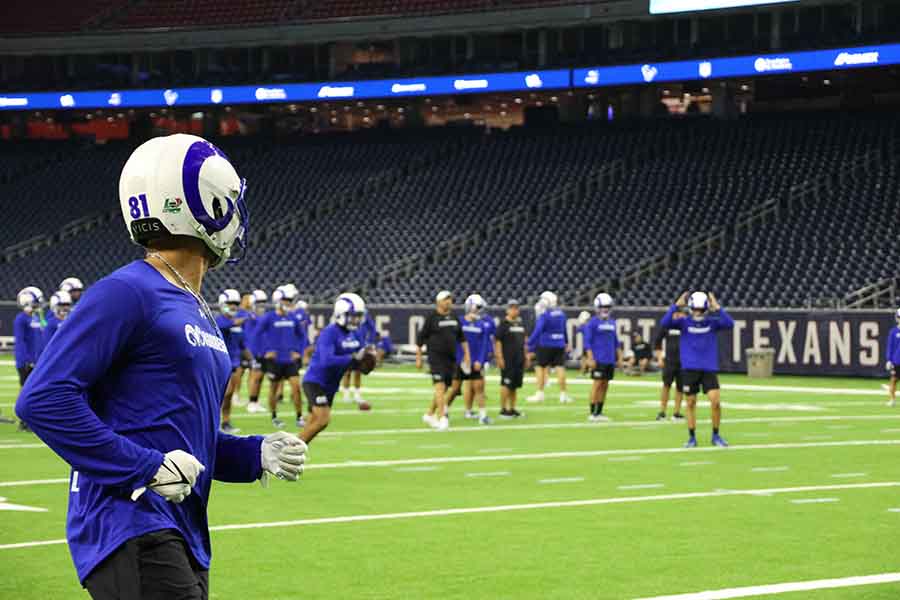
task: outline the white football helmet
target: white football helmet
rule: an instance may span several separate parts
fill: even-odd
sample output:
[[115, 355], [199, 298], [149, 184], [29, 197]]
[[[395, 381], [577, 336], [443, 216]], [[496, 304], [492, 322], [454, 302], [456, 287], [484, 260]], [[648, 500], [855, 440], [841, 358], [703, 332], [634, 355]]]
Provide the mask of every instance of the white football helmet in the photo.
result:
[[591, 314], [587, 311], [581, 311], [578, 316], [577, 321], [578, 326], [582, 326], [588, 322], [591, 318]]
[[30, 287], [21, 290], [17, 295], [17, 303], [26, 313], [30, 313], [39, 308], [41, 303], [39, 297], [35, 294], [34, 290], [41, 291], [36, 288]]
[[184, 134], [175, 134], [151, 139], [137, 148], [125, 164], [119, 182], [119, 192], [122, 214], [132, 240], [141, 246], [164, 234], [194, 237], [203, 241], [216, 258], [210, 268], [216, 268], [227, 262], [235, 262], [243, 256], [246, 247], [249, 216], [244, 200], [245, 184], [227, 158], [216, 146], [200, 137]]
[[708, 295], [704, 292], [698, 292], [700, 291], [691, 293], [688, 302], [688, 307], [693, 311], [697, 311], [706, 312], [709, 307], [709, 300]]
[[301, 309], [308, 312], [308, 306], [309, 306], [307, 302], [303, 300], [298, 300], [296, 303], [296, 307], [297, 309]]
[[218, 306], [220, 311], [224, 314], [228, 315], [234, 313], [240, 305], [241, 299], [240, 293], [234, 289], [226, 289], [218, 296]]
[[42, 305], [45, 301], [44, 295], [41, 289], [35, 286], [29, 286], [25, 288], [24, 287], [23, 291], [27, 291], [33, 294], [37, 301], [38, 305]]
[[609, 293], [601, 292], [595, 297], [594, 302], [595, 311], [600, 318], [608, 318], [609, 315], [613, 306], [613, 299]]
[[265, 291], [256, 288], [251, 294], [251, 305], [258, 314], [263, 314], [266, 309], [266, 305], [268, 301], [268, 296]]
[[546, 300], [542, 298], [535, 304], [534, 309], [536, 318], [540, 316], [550, 308]]
[[897, 323], [900, 324], [900, 308], [898, 308], [895, 314], [895, 318]]
[[478, 294], [470, 294], [465, 301], [465, 310], [466, 314], [473, 313], [479, 316], [486, 306], [484, 298]]
[[540, 294], [540, 299], [545, 300], [548, 308], [556, 308], [558, 305], [558, 295], [551, 291], [545, 291]]
[[333, 315], [333, 319], [335, 323], [344, 328], [352, 331], [357, 329], [365, 316], [366, 308], [364, 300], [358, 295], [354, 293], [343, 293], [338, 298], [335, 303]]
[[60, 290], [70, 293], [74, 291], [79, 292], [84, 290], [84, 286], [82, 282], [79, 278], [73, 277], [68, 277], [62, 281], [59, 287]]
[[72, 298], [69, 292], [64, 290], [59, 290], [50, 297], [50, 307], [53, 313], [61, 320], [65, 318], [71, 309], [72, 303]]
[[292, 303], [295, 302], [299, 292], [294, 284], [289, 283], [281, 286], [279, 288], [282, 292], [284, 299]]

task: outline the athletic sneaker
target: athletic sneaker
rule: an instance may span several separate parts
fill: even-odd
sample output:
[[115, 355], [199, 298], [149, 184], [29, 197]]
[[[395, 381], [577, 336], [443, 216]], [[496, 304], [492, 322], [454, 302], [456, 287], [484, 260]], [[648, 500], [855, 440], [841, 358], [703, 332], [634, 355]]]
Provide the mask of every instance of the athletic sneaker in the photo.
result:
[[696, 438], [690, 438], [684, 447], [687, 448], [695, 448], [697, 447], [697, 443]]
[[247, 404], [236, 392], [232, 397], [232, 406], [241, 407], [245, 406]]
[[479, 418], [479, 424], [484, 425], [488, 425], [492, 424], [492, 420], [486, 415], [484, 416]]
[[283, 421], [276, 417], [272, 419], [271, 423], [273, 427], [280, 430], [280, 429], [284, 429], [285, 425]]
[[719, 447], [728, 447], [728, 443], [718, 434], [714, 434], [711, 441], [712, 445]]
[[682, 414], [678, 413], [674, 413], [672, 417], [672, 421], [675, 422], [682, 422], [686, 419], [685, 418]]
[[[656, 421], [665, 421], [666, 419], [666, 414], [663, 412], [659, 412], [656, 417]], [[674, 417], [673, 415], [673, 419], [674, 421]]]
[[566, 404], [569, 403], [573, 403], [574, 399], [569, 395], [563, 392], [560, 396], [560, 403]]
[[592, 419], [596, 422], [608, 422], [610, 419], [606, 415], [602, 414], [596, 414], [598, 415], [594, 415], [594, 419]]
[[360, 411], [370, 411], [371, 409], [371, 405], [367, 402], [361, 400], [357, 402], [358, 407]]
[[247, 413], [254, 413], [263, 412], [259, 402], [248, 402], [247, 407]]
[[465, 419], [470, 420], [477, 420], [479, 417], [478, 413], [474, 411], [465, 411], [464, 416]]
[[514, 418], [512, 412], [506, 409], [502, 409], [499, 414], [500, 419], [510, 419]]
[[544, 400], [544, 396], [540, 394], [535, 394], [526, 398], [527, 403], [536, 403], [543, 402]]
[[17, 431], [20, 432], [29, 432], [31, 431], [29, 427], [25, 422], [20, 420], [17, 427]]
[[509, 411], [510, 416], [515, 419], [522, 418], [525, 416], [524, 413], [522, 413], [514, 409], [513, 409]]
[[433, 428], [437, 427], [437, 422], [433, 415], [425, 413], [427, 414], [423, 414], [422, 419], [423, 423]]
[[305, 420], [303, 416], [298, 416], [295, 423], [297, 428], [301, 429], [304, 428], [306, 424]]
[[895, 407], [895, 400], [889, 400], [886, 404], [886, 406], [891, 407]]
[[449, 419], [445, 416], [437, 420], [436, 427], [437, 431], [445, 431], [449, 430], [450, 425], [449, 424]]
[[222, 423], [221, 430], [225, 433], [232, 434], [236, 434], [240, 432], [240, 428], [235, 427], [228, 421]]

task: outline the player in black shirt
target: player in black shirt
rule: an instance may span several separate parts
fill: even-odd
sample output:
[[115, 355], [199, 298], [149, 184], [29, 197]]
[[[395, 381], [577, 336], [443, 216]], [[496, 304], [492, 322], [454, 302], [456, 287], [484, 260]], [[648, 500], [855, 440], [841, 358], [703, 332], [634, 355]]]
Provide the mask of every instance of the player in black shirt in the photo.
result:
[[[673, 422], [685, 419], [681, 413], [681, 408], [683, 397], [680, 352], [680, 330], [657, 327], [652, 343], [659, 366], [662, 372], [662, 383], [660, 407], [656, 420], [666, 420], [670, 388], [675, 382], [675, 400], [674, 413], [672, 417]], [[673, 319], [684, 318], [685, 314], [680, 312], [673, 315]], [[665, 350], [663, 353], [663, 343], [665, 339]]]
[[[420, 370], [423, 366], [422, 347], [427, 347], [428, 360], [434, 389], [434, 396], [431, 407], [423, 417], [424, 422], [439, 430], [449, 429], [449, 421], [447, 415], [447, 408], [451, 393], [450, 386], [459, 367], [466, 371], [471, 363], [468, 344], [465, 339], [459, 319], [451, 313], [453, 301], [451, 292], [444, 290], [436, 296], [436, 310], [427, 317], [422, 329], [418, 332], [416, 344], [416, 367]], [[456, 358], [457, 345], [461, 345], [463, 352], [462, 365], [457, 365]]]
[[632, 355], [626, 362], [626, 368], [631, 370], [631, 375], [642, 375], [645, 373], [652, 355], [650, 344], [645, 341], [640, 333], [634, 333], [632, 337]]
[[501, 418], [518, 418], [523, 415], [516, 410], [517, 390], [522, 387], [524, 371], [529, 367], [529, 362], [527, 350], [527, 333], [519, 314], [519, 302], [514, 299], [509, 299], [505, 318], [501, 322], [495, 334], [495, 355], [498, 366], [501, 370]]

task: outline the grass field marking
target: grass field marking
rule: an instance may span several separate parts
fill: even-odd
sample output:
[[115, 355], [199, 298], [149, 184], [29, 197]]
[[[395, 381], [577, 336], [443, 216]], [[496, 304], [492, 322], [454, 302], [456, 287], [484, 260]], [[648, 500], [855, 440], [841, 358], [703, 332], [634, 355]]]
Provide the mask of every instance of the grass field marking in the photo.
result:
[[26, 486], [35, 485], [54, 484], [69, 483], [69, 478], [55, 478], [53, 479], [29, 480], [5, 482], [0, 482], [0, 487], [9, 487]]
[[[900, 440], [846, 440], [848, 441], [760, 444], [740, 446], [732, 446], [726, 449], [709, 446], [694, 448], [685, 448], [680, 446], [636, 449], [615, 449], [513, 454], [489, 455], [452, 456], [370, 461], [362, 461], [352, 460], [335, 463], [305, 464], [305, 470], [409, 466], [420, 465], [500, 461], [561, 459], [627, 455], [675, 454], [686, 453], [696, 454], [710, 452], [733, 452], [780, 449], [797, 449], [878, 446], [900, 446]], [[764, 470], [772, 467], [759, 467]]]
[[[816, 387], [768, 385], [739, 384], [725, 383], [721, 385], [723, 391], [733, 390], [737, 391], [764, 392], [799, 393], [829, 395], [866, 395], [883, 396], [884, 392], [879, 389], [849, 388]], [[369, 377], [385, 379], [429, 381], [427, 374], [419, 373], [377, 372], [370, 373]], [[642, 381], [635, 381], [615, 380], [609, 383], [615, 388], [626, 387], [652, 388], [658, 390], [661, 384], [657, 378], [652, 380]], [[567, 383], [577, 385], [592, 385], [592, 380], [570, 377]], [[484, 378], [487, 382], [499, 383], [500, 379], [499, 375], [489, 375]], [[530, 376], [524, 379], [524, 383], [535, 383], [535, 378]]]
[[572, 483], [583, 482], [586, 478], [578, 476], [580, 477], [570, 477], [550, 478], [538, 480], [538, 484], [551, 484], [568, 483]]
[[862, 472], [854, 472], [852, 473], [839, 473], [830, 475], [833, 478], [852, 478], [863, 477], [868, 476], [868, 473]]
[[807, 435], [809, 436], [805, 436], [801, 439], [808, 440], [825, 440], [832, 439], [835, 437], [831, 435]]
[[465, 476], [469, 478], [494, 477], [508, 476], [511, 474], [509, 471], [495, 471], [491, 472], [476, 472], [466, 473]]
[[879, 432], [884, 433], [900, 433], [900, 428], [892, 428], [888, 429], [883, 429]]
[[900, 508], [892, 508], [888, 509], [888, 512], [895, 513], [900, 513]]
[[682, 594], [648, 597], [638, 600], [722, 600], [760, 596], [765, 596], [785, 593], [851, 587], [900, 582], [900, 573], [886, 573], [877, 575], [848, 577], [844, 578], [786, 583], [724, 589]]
[[[592, 429], [609, 427], [642, 429], [654, 427], [683, 427], [682, 423], [658, 422], [654, 420], [640, 421], [613, 421], [605, 423], [586, 423], [582, 422], [475, 426], [455, 427], [442, 434], [500, 431], [521, 431], [567, 429]], [[771, 426], [786, 426], [795, 423], [826, 421], [850, 421], [899, 420], [900, 415], [830, 415], [810, 416], [759, 417], [725, 419], [725, 425], [760, 424], [767, 424]], [[374, 429], [324, 432], [319, 439], [331, 439], [341, 437], [416, 434], [435, 434], [434, 430], [430, 428], [409, 427], [411, 428]], [[0, 444], [0, 450], [46, 448], [42, 443]], [[749, 432], [743, 435], [750, 437], [769, 437], [767, 433]], [[700, 425], [710, 424], [709, 419], [697, 419]], [[881, 431], [888, 432], [900, 433], [900, 428]], [[269, 415], [261, 415], [267, 419]]]
[[[723, 490], [638, 496], [615, 497], [522, 504], [486, 506], [394, 513], [370, 514], [269, 522], [234, 524], [210, 526], [211, 532], [313, 525], [420, 518], [469, 514], [609, 505], [662, 501], [674, 501], [733, 496], [758, 496], [762, 494], [782, 494], [886, 488], [900, 487], [900, 481], [889, 481], [852, 484], [841, 484], [776, 488]], [[64, 544], [67, 540], [46, 540], [0, 545], [0, 551], [48, 545]]]
[[650, 484], [640, 484], [624, 485], [618, 486], [618, 490], [631, 490], [652, 489], [656, 489], [665, 487], [665, 485], [661, 483], [652, 483]]
[[751, 472], [761, 473], [776, 472], [782, 472], [787, 471], [791, 468], [788, 466], [773, 466], [769, 467], [757, 467], [751, 468]]
[[714, 461], [690, 461], [688, 462], [683, 462], [678, 465], [684, 467], [704, 466], [716, 464]]
[[507, 448], [483, 448], [478, 450], [478, 454], [489, 454], [493, 452], [512, 452], [518, 449], [509, 447]]
[[452, 448], [452, 444], [428, 444], [426, 445], [420, 445], [416, 447], [419, 449], [447, 449]]
[[830, 497], [820, 498], [796, 499], [790, 501], [795, 504], [811, 504], [828, 503], [832, 503], [839, 502], [841, 499]]

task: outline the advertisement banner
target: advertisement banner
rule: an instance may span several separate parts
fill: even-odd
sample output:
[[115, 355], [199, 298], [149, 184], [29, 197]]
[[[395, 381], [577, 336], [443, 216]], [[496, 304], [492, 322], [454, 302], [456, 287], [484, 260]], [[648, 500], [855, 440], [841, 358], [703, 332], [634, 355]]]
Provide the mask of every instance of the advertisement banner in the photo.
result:
[[[746, 351], [754, 348], [775, 350], [775, 373], [796, 375], [886, 377], [885, 356], [888, 334], [895, 324], [892, 311], [831, 311], [736, 309], [729, 312], [735, 321], [734, 330], [721, 333], [718, 341], [721, 372], [747, 372]], [[414, 345], [416, 334], [433, 308], [429, 306], [371, 306], [370, 311], [381, 334], [389, 336], [395, 345]], [[652, 339], [665, 308], [619, 308], [614, 311], [619, 333], [626, 349], [630, 349], [630, 336], [638, 331], [648, 340]], [[585, 308], [566, 308], [570, 340], [574, 339], [572, 357], [580, 356], [582, 348], [580, 336], [575, 335], [577, 314]], [[0, 336], [12, 336], [12, 321], [18, 312], [14, 305], [0, 306]], [[319, 330], [329, 323], [331, 306], [312, 306], [313, 326]], [[523, 318], [530, 330], [533, 323], [533, 312], [523, 307]], [[503, 315], [503, 309], [493, 309], [489, 312], [498, 319]]]

